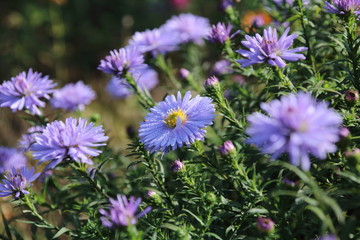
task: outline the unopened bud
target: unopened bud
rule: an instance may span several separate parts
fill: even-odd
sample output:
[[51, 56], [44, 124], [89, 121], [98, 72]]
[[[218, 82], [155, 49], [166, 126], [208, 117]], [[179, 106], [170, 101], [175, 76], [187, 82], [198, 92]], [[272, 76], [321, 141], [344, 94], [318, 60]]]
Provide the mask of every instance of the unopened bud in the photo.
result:
[[214, 77], [216, 76], [213, 76], [209, 77], [206, 81], [205, 79], [204, 85], [206, 88], [215, 86], [215, 85], [219, 84], [219, 82], [218, 78]]
[[229, 141], [225, 141], [219, 148], [219, 152], [223, 155], [227, 155], [231, 152], [234, 152], [236, 150], [234, 144], [233, 145], [232, 141], [228, 140]]
[[347, 101], [349, 103], [354, 104], [359, 100], [359, 96], [358, 91], [351, 89], [345, 92], [345, 101]]
[[179, 78], [182, 79], [186, 79], [190, 74], [190, 73], [187, 69], [183, 68], [181, 68], [178, 73]]
[[272, 232], [275, 228], [275, 225], [273, 221], [269, 218], [258, 217], [257, 222], [257, 229], [258, 227], [259, 231], [268, 233]]
[[174, 172], [178, 172], [184, 169], [185, 166], [184, 163], [179, 160], [175, 160], [177, 161], [172, 162], [171, 167], [171, 171]]

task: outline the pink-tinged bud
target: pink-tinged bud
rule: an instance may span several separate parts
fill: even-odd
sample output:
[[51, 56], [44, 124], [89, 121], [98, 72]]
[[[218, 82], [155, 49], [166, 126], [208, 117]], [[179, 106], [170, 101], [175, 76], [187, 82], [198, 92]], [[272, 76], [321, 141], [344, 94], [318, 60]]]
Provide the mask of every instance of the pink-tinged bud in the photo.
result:
[[171, 5], [178, 10], [183, 10], [187, 8], [188, 8], [188, 7], [190, 4], [191, 0], [170, 0]]
[[341, 127], [339, 131], [339, 134], [340, 138], [348, 138], [350, 136], [350, 132], [348, 128], [344, 127]]
[[215, 86], [215, 85], [219, 84], [219, 82], [218, 78], [214, 77], [216, 76], [213, 76], [209, 77], [206, 81], [205, 79], [204, 85], [206, 88]]
[[359, 100], [359, 96], [358, 91], [351, 89], [345, 92], [345, 100], [350, 103], [355, 103]]
[[154, 197], [157, 193], [155, 191], [149, 190], [147, 192], [147, 197], [150, 197], [148, 198]]
[[178, 73], [180, 79], [186, 79], [190, 74], [190, 73], [187, 69], [183, 68], [181, 68]]
[[171, 167], [171, 171], [174, 172], [178, 172], [184, 169], [185, 166], [184, 163], [179, 160], [175, 160], [177, 161], [172, 162]]
[[219, 6], [219, 10], [224, 11], [228, 8], [233, 6], [234, 5], [233, 0], [220, 0], [219, 3], [218, 8]]
[[275, 223], [269, 218], [258, 217], [257, 222], [257, 227], [259, 230], [259, 231], [268, 233], [272, 232], [275, 228]]
[[287, 178], [283, 178], [282, 181], [284, 184], [289, 186], [294, 187], [297, 185], [297, 182], [289, 179]]
[[223, 143], [223, 145], [219, 146], [219, 152], [223, 155], [227, 155], [231, 152], [235, 151], [236, 150], [234, 144], [233, 145], [232, 141], [228, 140]]

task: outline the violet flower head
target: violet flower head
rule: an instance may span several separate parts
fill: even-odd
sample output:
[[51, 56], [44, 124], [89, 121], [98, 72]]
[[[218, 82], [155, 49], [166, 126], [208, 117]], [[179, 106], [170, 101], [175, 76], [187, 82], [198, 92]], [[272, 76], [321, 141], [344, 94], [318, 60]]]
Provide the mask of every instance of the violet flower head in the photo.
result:
[[226, 141], [220, 146], [219, 147], [219, 152], [223, 155], [227, 155], [232, 152], [236, 151], [236, 149], [232, 141], [228, 140]]
[[130, 46], [134, 46], [138, 48], [141, 53], [151, 52], [154, 57], [160, 54], [164, 54], [178, 49], [178, 45], [180, 44], [180, 40], [177, 35], [172, 32], [168, 31], [164, 28], [158, 28], [160, 29], [147, 30], [143, 32], [136, 32], [133, 36], [129, 42]]
[[205, 88], [213, 87], [218, 84], [219, 84], [219, 81], [217, 77], [213, 76], [212, 76], [208, 78], [204, 81], [204, 84]]
[[139, 207], [141, 203], [141, 198], [136, 198], [132, 196], [128, 200], [126, 196], [122, 195], [117, 195], [117, 199], [109, 198], [110, 205], [108, 211], [104, 209], [99, 209], [99, 211], [102, 215], [101, 219], [103, 226], [110, 228], [114, 228], [122, 226], [127, 226], [131, 225], [136, 224], [137, 220], [141, 217], [148, 213], [151, 209], [151, 207], [147, 207], [142, 211], [138, 212]]
[[223, 43], [228, 40], [233, 36], [230, 36], [230, 35], [232, 28], [231, 24], [228, 24], [227, 26], [223, 23], [220, 22], [216, 24], [218, 25], [212, 25], [211, 31], [208, 37], [208, 39], [210, 42], [223, 44]]
[[218, 7], [221, 11], [225, 11], [228, 8], [233, 6], [234, 4], [233, 0], [219, 0], [219, 3]]
[[264, 37], [257, 34], [253, 37], [246, 35], [246, 41], [242, 41], [242, 44], [250, 50], [245, 50], [241, 49], [237, 51], [239, 54], [248, 59], [241, 59], [237, 61], [244, 67], [254, 64], [266, 62], [273, 66], [277, 66], [281, 68], [286, 66], [284, 60], [291, 61], [297, 61], [305, 58], [304, 54], [298, 54], [297, 52], [307, 51], [307, 47], [300, 47], [292, 49], [289, 49], [293, 43], [293, 40], [299, 35], [295, 34], [288, 35], [290, 28], [287, 28], [281, 37], [278, 40], [277, 30], [270, 27], [264, 30]]
[[106, 73], [115, 75], [119, 77], [129, 71], [132, 72], [146, 67], [146, 64], [144, 64], [144, 57], [141, 51], [137, 47], [131, 46], [130, 46], [116, 50], [110, 51], [110, 55], [107, 56], [103, 59], [100, 62], [98, 69]]
[[27, 131], [26, 134], [23, 134], [18, 143], [18, 148], [21, 150], [19, 151], [25, 152], [29, 150], [31, 146], [31, 145], [35, 143], [35, 136], [41, 134], [44, 128], [44, 126], [32, 126], [34, 127], [30, 127]]
[[[154, 70], [150, 68], [145, 68], [138, 71], [133, 74], [133, 77], [135, 81], [141, 89], [145, 91], [149, 91], [156, 87], [156, 86], [159, 82], [159, 80], [158, 73]], [[107, 85], [107, 90], [111, 96], [118, 99], [122, 98], [126, 98], [131, 95], [133, 94], [133, 90], [131, 86], [127, 83], [126, 79], [122, 78], [120, 78], [113, 76], [115, 77], [112, 77]]]
[[33, 185], [31, 183], [39, 177], [40, 173], [33, 174], [35, 172], [34, 168], [30, 169], [26, 168], [27, 167], [23, 167], [17, 170], [13, 167], [12, 171], [5, 175], [5, 177], [0, 184], [0, 197], [4, 197], [6, 196], [13, 195], [15, 199], [17, 199], [22, 195], [29, 194], [29, 192], [25, 189], [27, 189]]
[[352, 14], [352, 13], [359, 17], [360, 17], [360, 0], [332, 0], [332, 5], [329, 0], [325, 2], [325, 8], [326, 12], [342, 15], [349, 13]]
[[206, 132], [203, 128], [213, 123], [215, 108], [211, 98], [206, 97], [202, 97], [198, 95], [195, 98], [191, 99], [191, 94], [189, 90], [182, 98], [180, 91], [176, 97], [173, 95], [168, 96], [156, 106], [150, 109], [150, 113], [145, 117], [145, 121], [140, 124], [139, 134], [140, 140], [149, 152], [160, 151], [166, 153], [181, 147], [184, 145], [189, 145], [197, 140], [203, 140]]
[[16, 76], [11, 78], [11, 80], [3, 82], [0, 86], [0, 107], [10, 107], [13, 112], [25, 109], [29, 110], [32, 114], [41, 115], [40, 106], [41, 108], [45, 107], [45, 103], [42, 99], [49, 99], [53, 89], [57, 85], [51, 80], [49, 80], [48, 76], [42, 76], [42, 74], [34, 71], [30, 68], [28, 72], [22, 72]]
[[333, 234], [325, 234], [327, 235], [323, 235], [318, 239], [321, 240], [337, 240], [337, 237]]
[[51, 102], [53, 108], [61, 108], [69, 111], [73, 111], [78, 110], [83, 111], [86, 105], [90, 104], [91, 101], [95, 99], [96, 95], [94, 91], [90, 86], [86, 85], [81, 81], [76, 82], [75, 84], [71, 83], [66, 85], [61, 89], [54, 92]]
[[212, 69], [212, 74], [215, 75], [220, 75], [229, 74], [233, 72], [231, 68], [231, 62], [229, 60], [223, 59], [224, 60], [220, 60], [215, 63]]
[[46, 169], [52, 169], [63, 160], [68, 158], [71, 160], [92, 165], [93, 163], [90, 157], [98, 156], [102, 151], [94, 148], [95, 147], [107, 145], [103, 142], [108, 141], [108, 137], [104, 135], [104, 131], [101, 125], [99, 126], [94, 126], [94, 123], [88, 123], [86, 119], [81, 118], [77, 119], [70, 117], [65, 120], [65, 122], [59, 121], [54, 121], [48, 124], [41, 134], [35, 137], [36, 143], [31, 146], [30, 150], [33, 151], [33, 157], [41, 162], [50, 161]]
[[270, 218], [258, 217], [257, 220], [257, 227], [260, 231], [265, 232], [270, 232], [274, 230], [275, 226], [275, 224]]
[[246, 143], [254, 144], [260, 148], [263, 154], [270, 154], [273, 159], [278, 158], [282, 153], [288, 153], [291, 164], [298, 166], [300, 165], [303, 170], [310, 170], [310, 162], [309, 153], [320, 159], [325, 159], [328, 153], [333, 153], [337, 149], [335, 144], [339, 139], [339, 132], [342, 121], [341, 115], [329, 108], [327, 102], [318, 102], [308, 93], [301, 92], [298, 94], [291, 94], [287, 96], [283, 96], [280, 100], [273, 100], [268, 103], [262, 103], [261, 107], [269, 116], [257, 112], [252, 114], [248, 118], [249, 126], [245, 132], [250, 136]]
[[182, 161], [178, 160], [176, 160], [172, 162], [171, 167], [171, 171], [174, 172], [178, 172], [184, 169], [185, 165]]
[[17, 149], [4, 147], [0, 146], [0, 175], [6, 172], [7, 171], [11, 171], [13, 168], [18, 169], [27, 165], [27, 160], [25, 156], [20, 152]]
[[210, 24], [208, 19], [203, 17], [198, 16], [188, 13], [184, 13], [177, 16], [174, 16], [170, 19], [163, 25], [164, 31], [168, 31], [177, 36], [181, 43], [185, 43], [192, 42], [196, 44], [202, 44], [204, 39], [208, 36], [211, 30]]

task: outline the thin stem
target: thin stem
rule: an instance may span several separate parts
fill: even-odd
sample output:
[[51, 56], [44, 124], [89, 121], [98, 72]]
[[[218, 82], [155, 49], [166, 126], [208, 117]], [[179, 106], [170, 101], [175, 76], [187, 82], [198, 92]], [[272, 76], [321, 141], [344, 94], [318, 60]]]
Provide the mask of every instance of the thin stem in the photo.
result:
[[155, 105], [155, 101], [153, 100], [151, 96], [144, 91], [140, 89], [134, 79], [130, 73], [126, 73], [125, 77], [127, 81], [131, 86], [135, 92], [139, 99], [140, 104], [146, 109], [148, 109], [154, 106]]

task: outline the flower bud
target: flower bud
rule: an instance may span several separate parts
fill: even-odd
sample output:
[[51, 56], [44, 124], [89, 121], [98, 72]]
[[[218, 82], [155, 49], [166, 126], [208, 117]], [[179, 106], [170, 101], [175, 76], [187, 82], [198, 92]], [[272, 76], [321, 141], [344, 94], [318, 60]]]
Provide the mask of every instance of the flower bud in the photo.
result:
[[157, 204], [161, 204], [162, 201], [161, 196], [154, 191], [150, 190], [148, 190], [146, 196], [147, 194], [147, 197]]
[[209, 77], [206, 81], [205, 79], [204, 86], [207, 88], [212, 87], [218, 84], [219, 84], [219, 82], [218, 78], [214, 77], [216, 76], [213, 76]]
[[358, 91], [351, 89], [345, 92], [345, 101], [351, 104], [354, 104], [354, 106], [359, 99], [359, 96]]
[[190, 73], [187, 69], [183, 68], [181, 68], [178, 73], [179, 78], [182, 79], [186, 79], [190, 74]]
[[257, 228], [262, 232], [268, 233], [272, 232], [275, 228], [275, 225], [273, 221], [269, 218], [258, 217], [257, 222]]
[[233, 6], [234, 5], [233, 0], [220, 0], [219, 5], [219, 9], [222, 11], [224, 11], [228, 8]]
[[344, 127], [341, 127], [339, 130], [339, 135], [340, 139], [339, 140], [336, 144], [340, 149], [345, 150], [349, 144], [350, 142], [350, 134], [351, 134], [348, 128]]
[[212, 206], [216, 203], [217, 199], [216, 195], [212, 192], [208, 192], [207, 194], [206, 192], [205, 198], [206, 199], [204, 199], [207, 204], [207, 205]]
[[346, 151], [345, 154], [345, 156], [348, 162], [348, 164], [352, 169], [356, 169], [359, 173], [360, 171], [360, 149], [356, 148], [356, 149], [350, 151]]
[[236, 151], [234, 144], [233, 145], [232, 141], [228, 140], [223, 143], [223, 145], [219, 146], [219, 152], [223, 155], [227, 155], [232, 152]]
[[174, 172], [178, 172], [184, 169], [185, 166], [184, 163], [179, 160], [175, 160], [177, 161], [172, 162], [171, 167], [171, 171]]

